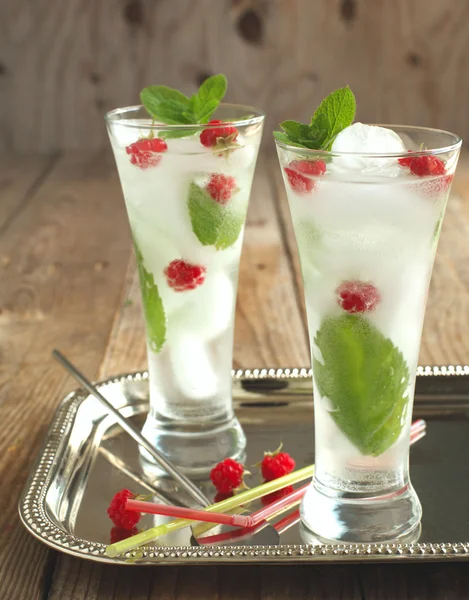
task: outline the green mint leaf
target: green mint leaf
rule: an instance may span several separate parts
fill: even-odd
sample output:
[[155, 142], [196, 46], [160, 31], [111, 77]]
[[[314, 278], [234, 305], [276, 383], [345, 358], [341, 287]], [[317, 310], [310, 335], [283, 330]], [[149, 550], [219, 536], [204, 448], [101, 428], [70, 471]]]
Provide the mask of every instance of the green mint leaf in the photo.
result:
[[207, 103], [200, 108], [197, 114], [197, 122], [203, 124], [208, 123], [211, 117], [217, 108], [219, 104], [218, 100], [213, 99], [208, 101]]
[[280, 126], [285, 132], [291, 140], [308, 139], [310, 134], [310, 129], [309, 125], [302, 124], [298, 122], [290, 120], [288, 120], [281, 123]]
[[195, 122], [200, 123], [206, 123], [208, 122], [226, 93], [227, 85], [226, 76], [219, 74], [208, 78], [201, 85], [197, 93], [192, 96], [189, 101], [189, 108], [194, 116]]
[[189, 99], [181, 92], [173, 88], [167, 86], [161, 85], [151, 85], [153, 86], [148, 86], [142, 90], [141, 94], [141, 98], [143, 101], [142, 95], [146, 98], [151, 97], [157, 102], [162, 102], [168, 100], [176, 101], [187, 106], [189, 105]]
[[329, 413], [341, 430], [364, 455], [379, 456], [395, 443], [402, 431], [402, 423], [408, 404], [407, 388], [409, 383], [409, 370], [401, 352], [373, 325], [361, 316], [346, 314], [340, 316], [326, 319], [316, 334], [314, 341], [322, 356], [322, 361], [317, 357], [313, 357], [313, 369], [315, 382], [321, 396], [328, 398], [334, 409]]
[[150, 347], [153, 352], [158, 353], [162, 348], [166, 339], [166, 332], [167, 326], [166, 321], [166, 317], [162, 301], [156, 284], [155, 284], [153, 275], [145, 269], [143, 256], [136, 243], [134, 243], [137, 261], [137, 265], [139, 276], [146, 327], [148, 341]]
[[355, 98], [350, 88], [346, 86], [335, 91], [324, 99], [312, 117], [309, 125], [290, 120], [282, 122], [281, 127], [284, 132], [274, 132], [274, 137], [281, 142], [291, 145], [320, 150], [330, 150], [333, 142], [338, 133], [353, 123], [356, 110], [356, 103]]
[[287, 144], [291, 143], [290, 139], [286, 133], [284, 132], [278, 131], [274, 131], [273, 134], [274, 138], [282, 142]]
[[189, 99], [183, 94], [177, 90], [164, 86], [148, 86], [141, 91], [140, 96], [141, 101], [145, 108], [152, 118], [167, 124], [174, 124], [189, 123], [192, 121], [184, 116], [184, 112], [189, 108]]
[[147, 110], [153, 118], [166, 124], [174, 125], [183, 124], [191, 124], [192, 121], [184, 115], [185, 110], [185, 106], [177, 101], [173, 100], [165, 100], [150, 108], [147, 106]]
[[352, 124], [355, 117], [356, 109], [356, 101], [354, 95], [348, 86], [335, 91], [325, 98], [318, 107], [311, 119], [310, 126], [310, 138], [315, 138], [321, 142], [321, 148], [325, 150], [329, 150], [337, 134], [345, 128]]
[[278, 131], [274, 131], [273, 134], [275, 139], [276, 139], [286, 144], [299, 147], [303, 147], [302, 144], [297, 143], [291, 140], [287, 134], [283, 132]]
[[311, 149], [321, 149], [321, 141], [312, 137], [310, 126], [305, 124], [290, 120], [281, 123], [281, 127], [287, 135], [290, 144], [297, 145]]
[[[226, 93], [227, 81], [225, 75], [219, 74], [210, 77], [202, 83], [197, 93], [189, 98], [177, 90], [163, 85], [146, 87], [141, 92], [140, 96], [142, 104], [152, 118], [166, 124], [172, 125], [183, 124], [203, 124], [208, 122]], [[197, 130], [187, 130], [183, 132], [166, 132], [160, 137], [183, 137], [194, 134]]]
[[209, 101], [214, 99], [220, 102], [226, 94], [227, 86], [227, 80], [225, 75], [221, 74], [216, 74], [206, 79], [199, 88], [198, 96], [202, 103], [206, 103]]
[[203, 82], [199, 88], [198, 92], [191, 99], [191, 107], [194, 113], [198, 123], [206, 123], [215, 111], [225, 94], [227, 89], [227, 79], [223, 74], [219, 74], [210, 77]]
[[232, 201], [227, 205], [222, 205], [213, 200], [206, 191], [194, 183], [191, 183], [189, 192], [188, 205], [191, 222], [194, 233], [202, 244], [208, 246], [213, 246], [218, 250], [223, 250], [232, 246], [237, 240], [243, 227], [245, 217], [245, 213], [238, 208], [231, 207]]

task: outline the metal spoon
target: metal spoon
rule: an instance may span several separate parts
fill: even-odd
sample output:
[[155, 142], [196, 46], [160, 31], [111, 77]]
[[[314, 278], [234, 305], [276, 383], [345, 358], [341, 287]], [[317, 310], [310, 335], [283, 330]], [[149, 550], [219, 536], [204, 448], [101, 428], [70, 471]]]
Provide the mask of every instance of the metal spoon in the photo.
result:
[[52, 355], [77, 381], [84, 388], [99, 401], [129, 435], [152, 456], [152, 457], [172, 478], [180, 484], [183, 489], [200, 505], [205, 507], [211, 504], [208, 498], [201, 492], [197, 486], [193, 483], [145, 439], [129, 420], [124, 417], [93, 385], [59, 350], [53, 349]]

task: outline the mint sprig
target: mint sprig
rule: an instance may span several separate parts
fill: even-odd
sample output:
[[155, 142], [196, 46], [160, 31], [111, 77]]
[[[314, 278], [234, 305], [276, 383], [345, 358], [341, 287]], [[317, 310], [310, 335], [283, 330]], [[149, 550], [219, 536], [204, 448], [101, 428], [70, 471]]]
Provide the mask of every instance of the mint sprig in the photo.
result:
[[330, 415], [340, 429], [364, 455], [379, 456], [394, 444], [402, 432], [405, 413], [410, 400], [407, 394], [409, 379], [409, 371], [402, 354], [394, 344], [379, 331], [375, 326], [359, 315], [344, 314], [340, 316], [326, 319], [322, 324], [315, 337], [314, 341], [321, 354], [322, 359], [313, 358], [313, 370], [316, 386], [321, 396], [329, 399], [333, 407]]
[[[141, 101], [146, 110], [154, 120], [170, 125], [206, 124], [210, 119], [225, 95], [227, 87], [227, 78], [222, 74], [211, 76], [201, 84], [198, 91], [189, 98], [179, 91], [163, 85], [155, 85], [144, 88], [140, 94]], [[163, 137], [183, 137], [193, 134], [196, 130], [185, 129], [181, 131], [165, 132]]]
[[134, 241], [142, 298], [143, 310], [145, 318], [147, 337], [151, 350], [156, 353], [160, 351], [165, 343], [167, 326], [166, 316], [161, 298], [156, 284], [153, 275], [145, 269], [143, 256], [135, 241]]
[[238, 207], [234, 207], [232, 201], [227, 205], [222, 205], [212, 199], [210, 195], [202, 188], [194, 183], [190, 184], [188, 203], [189, 213], [193, 230], [201, 244], [205, 246], [213, 246], [218, 250], [224, 250], [232, 246], [237, 240], [241, 232], [244, 222], [245, 216], [245, 212]]
[[356, 111], [356, 103], [355, 96], [347, 85], [335, 91], [325, 98], [314, 113], [309, 124], [304, 124], [291, 120], [284, 121], [280, 125], [283, 131], [274, 131], [274, 137], [281, 142], [294, 146], [320, 150], [330, 150], [334, 140], [338, 133], [353, 123]]

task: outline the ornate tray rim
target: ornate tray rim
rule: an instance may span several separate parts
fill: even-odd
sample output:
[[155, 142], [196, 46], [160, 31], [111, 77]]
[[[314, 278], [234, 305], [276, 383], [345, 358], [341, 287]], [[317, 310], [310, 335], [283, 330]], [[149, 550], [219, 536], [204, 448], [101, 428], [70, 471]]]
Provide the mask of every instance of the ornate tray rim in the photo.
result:
[[[81, 389], [77, 389], [66, 396], [58, 406], [41, 450], [20, 498], [18, 507], [21, 520], [32, 535], [52, 548], [77, 557], [106, 563], [127, 565], [132, 564], [143, 565], [249, 563], [290, 563], [376, 561], [469, 560], [469, 542], [457, 543], [371, 544], [310, 546], [306, 545], [252, 546], [221, 546], [200, 548], [179, 546], [149, 547], [112, 559], [105, 555], [105, 544], [82, 539], [67, 532], [49, 518], [45, 509], [45, 499], [49, 483], [58, 464], [56, 458], [63, 440], [69, 432], [79, 406], [90, 395]], [[294, 368], [239, 369], [232, 371], [233, 380], [254, 379], [275, 379], [296, 378], [305, 379], [311, 377], [311, 368]], [[418, 366], [417, 377], [469, 375], [469, 365], [448, 365], [444, 366]], [[149, 378], [146, 370], [103, 379], [97, 382], [98, 387], [129, 381], [139, 381]]]

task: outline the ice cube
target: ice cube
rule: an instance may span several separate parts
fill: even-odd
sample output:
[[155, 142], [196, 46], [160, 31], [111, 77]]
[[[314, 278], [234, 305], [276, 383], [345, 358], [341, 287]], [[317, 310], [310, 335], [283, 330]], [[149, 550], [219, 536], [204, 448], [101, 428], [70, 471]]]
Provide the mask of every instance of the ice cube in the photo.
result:
[[196, 337], [190, 333], [178, 335], [172, 334], [170, 349], [170, 359], [176, 384], [183, 395], [194, 400], [202, 400], [211, 398], [216, 395], [218, 387], [218, 380], [217, 375], [212, 365], [203, 343]]
[[187, 296], [187, 302], [176, 312], [172, 316], [168, 325], [168, 335], [177, 337], [188, 334], [195, 336], [198, 340], [209, 341], [217, 337], [233, 324], [235, 299], [235, 291], [229, 277], [220, 271], [209, 272], [204, 283], [194, 290], [180, 293]]
[[197, 173], [222, 172], [224, 167], [223, 162], [220, 157], [213, 153], [212, 149], [204, 147], [200, 142], [199, 133], [186, 138], [171, 138], [167, 139], [168, 150], [165, 154], [165, 166], [171, 172], [173, 177], [178, 177], [189, 172], [193, 180]]
[[151, 119], [125, 119], [113, 123], [111, 128], [114, 143], [119, 147], [125, 148], [125, 147], [143, 137], [148, 137], [150, 132], [149, 127], [152, 123]]
[[367, 125], [357, 122], [341, 131], [337, 136], [332, 146], [332, 153], [351, 153], [347, 155], [335, 157], [328, 168], [328, 172], [339, 174], [341, 170], [351, 170], [393, 177], [404, 174], [398, 163], [396, 158], [374, 158], [367, 156], [359, 156], [365, 154], [397, 154], [406, 152], [406, 148], [402, 140], [397, 133], [389, 129], [376, 126]]
[[241, 146], [228, 155], [227, 160], [228, 166], [233, 169], [244, 169], [253, 168], [258, 149], [257, 145], [246, 143], [244, 139], [238, 134], [237, 143]]

